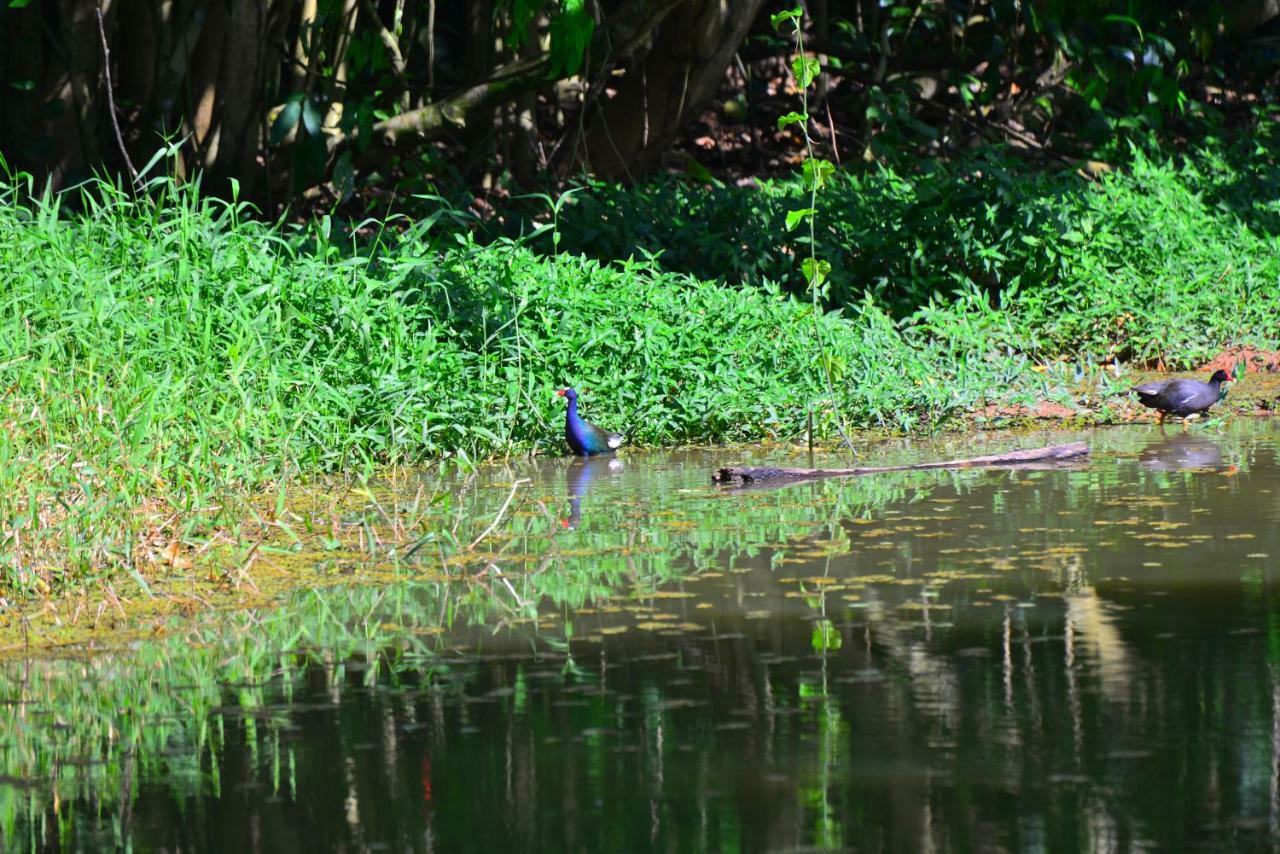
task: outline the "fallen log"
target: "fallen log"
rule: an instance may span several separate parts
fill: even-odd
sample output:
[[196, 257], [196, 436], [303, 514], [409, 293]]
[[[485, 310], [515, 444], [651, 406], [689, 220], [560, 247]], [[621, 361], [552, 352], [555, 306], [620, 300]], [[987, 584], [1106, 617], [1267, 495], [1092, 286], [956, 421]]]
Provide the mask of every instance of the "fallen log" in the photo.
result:
[[712, 475], [712, 481], [724, 485], [749, 484], [765, 481], [794, 481], [838, 477], [850, 477], [889, 472], [993, 466], [1010, 466], [1039, 463], [1077, 460], [1089, 454], [1088, 443], [1079, 442], [964, 459], [891, 466], [836, 469], [812, 469], [773, 467], [723, 467]]

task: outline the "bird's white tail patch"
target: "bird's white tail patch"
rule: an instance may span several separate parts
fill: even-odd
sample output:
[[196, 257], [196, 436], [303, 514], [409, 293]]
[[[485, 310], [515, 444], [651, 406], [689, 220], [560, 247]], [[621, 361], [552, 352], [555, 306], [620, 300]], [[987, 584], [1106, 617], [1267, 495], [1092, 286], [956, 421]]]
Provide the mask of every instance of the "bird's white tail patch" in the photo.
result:
[[607, 446], [611, 449], [616, 449], [621, 446], [624, 440], [623, 436], [619, 434], [611, 434], [607, 440]]

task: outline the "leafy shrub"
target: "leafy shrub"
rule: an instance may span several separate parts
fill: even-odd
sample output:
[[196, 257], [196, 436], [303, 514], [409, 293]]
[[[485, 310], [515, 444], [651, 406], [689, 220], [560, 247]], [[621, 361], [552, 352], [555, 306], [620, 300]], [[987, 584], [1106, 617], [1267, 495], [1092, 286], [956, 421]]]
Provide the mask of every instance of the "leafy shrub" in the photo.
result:
[[[861, 305], [866, 297], [896, 317], [910, 319], [926, 306], [931, 317], [961, 294], [983, 293], [1020, 332], [1016, 347], [1035, 356], [1083, 355], [1189, 367], [1230, 341], [1275, 342], [1280, 272], [1275, 170], [1259, 168], [1258, 159], [1214, 149], [1176, 162], [1135, 151], [1127, 168], [1091, 185], [1072, 172], [1029, 174], [1007, 158], [989, 153], [958, 163], [935, 163], [911, 176], [884, 169], [864, 175], [840, 174], [818, 200], [819, 255], [832, 263], [829, 307]], [[785, 213], [809, 202], [798, 182], [767, 182], [758, 189], [696, 187], [669, 181], [630, 189], [595, 185], [560, 213], [561, 249], [602, 259], [654, 256], [663, 267], [746, 287], [780, 285], [791, 293], [802, 293], [805, 285], [795, 258], [799, 236], [785, 230]]]

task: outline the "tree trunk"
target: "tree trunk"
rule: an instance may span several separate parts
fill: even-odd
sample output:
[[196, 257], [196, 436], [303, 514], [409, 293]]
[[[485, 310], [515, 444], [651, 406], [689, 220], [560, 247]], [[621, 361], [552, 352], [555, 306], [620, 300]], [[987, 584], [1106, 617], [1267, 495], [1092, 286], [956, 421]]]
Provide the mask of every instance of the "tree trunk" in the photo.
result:
[[654, 36], [650, 52], [636, 60], [617, 83], [617, 95], [603, 100], [588, 126], [587, 139], [588, 167], [605, 177], [619, 179], [630, 176], [630, 168], [649, 165], [684, 125], [717, 92], [728, 65], [763, 4], [763, 0], [691, 0], [683, 5], [680, 14], [668, 16]]
[[224, 194], [224, 183], [233, 178], [240, 181], [242, 196], [252, 196], [257, 179], [263, 172], [255, 163], [262, 146], [260, 112], [264, 108], [262, 94], [262, 68], [267, 15], [265, 0], [230, 0], [224, 54], [235, 60], [224, 63], [219, 87], [220, 131], [216, 156], [211, 172], [214, 193]]
[[358, 15], [357, 0], [343, 0], [338, 34], [333, 54], [335, 65], [333, 85], [330, 95], [330, 104], [322, 125], [325, 131], [331, 133], [339, 133], [346, 95], [348, 74], [347, 55], [349, 47], [355, 33]]
[[191, 65], [191, 90], [192, 103], [189, 109], [189, 128], [195, 153], [191, 165], [198, 169], [208, 168], [217, 158], [218, 150], [219, 130], [215, 123], [226, 28], [226, 4], [220, 0], [213, 0], [208, 9], [208, 14], [195, 45]]
[[49, 59], [41, 33], [40, 18], [41, 10], [37, 4], [21, 8], [9, 8], [3, 13], [5, 26], [0, 29], [0, 79], [9, 84], [0, 88], [0, 151], [8, 160], [10, 166], [42, 174], [50, 168], [49, 161], [55, 154], [46, 129], [39, 118], [42, 99], [41, 83], [46, 77], [46, 63]]
[[99, 163], [98, 128], [98, 102], [101, 66], [101, 49], [93, 0], [58, 0], [59, 38], [66, 61], [57, 63], [45, 84], [42, 101], [47, 104], [58, 104], [57, 112], [47, 126], [54, 148], [54, 161], [50, 167], [50, 183], [55, 190], [88, 176]]
[[[488, 79], [495, 67], [493, 21], [493, 0], [473, 0], [466, 4], [466, 44], [465, 71], [468, 82], [482, 81]], [[496, 152], [494, 134], [496, 110], [486, 106], [482, 106], [466, 115], [465, 139], [471, 162], [464, 164], [464, 171], [473, 176], [480, 175], [489, 178], [487, 166], [492, 161]]]
[[[538, 159], [537, 153], [538, 135], [536, 109], [536, 93], [532, 90], [521, 95], [516, 99], [513, 124], [512, 156], [512, 174], [517, 184], [526, 189], [532, 188], [536, 180]], [[539, 53], [537, 17], [535, 15], [528, 23], [521, 45], [518, 58], [522, 60], [531, 60]]]

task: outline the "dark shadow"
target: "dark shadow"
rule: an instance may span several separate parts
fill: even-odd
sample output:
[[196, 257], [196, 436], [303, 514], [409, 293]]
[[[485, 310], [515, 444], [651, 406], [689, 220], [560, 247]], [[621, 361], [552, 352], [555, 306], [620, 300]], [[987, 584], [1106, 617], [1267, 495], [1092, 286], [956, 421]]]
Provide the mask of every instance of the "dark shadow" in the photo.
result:
[[[1059, 257], [1046, 246], [1023, 243], [1020, 237], [1057, 224], [1061, 211], [1077, 209], [1068, 197], [1089, 192], [1087, 184], [1072, 172], [1032, 169], [1012, 155], [995, 149], [952, 162], [935, 161], [910, 174], [885, 171], [837, 174], [818, 197], [815, 236], [818, 256], [831, 264], [826, 301], [830, 309], [859, 303], [868, 292], [897, 316], [906, 316], [967, 280], [994, 296], [1016, 280], [1024, 289], [1052, 285], [1059, 272]], [[558, 221], [561, 252], [580, 253], [605, 263], [654, 257], [664, 270], [742, 287], [759, 287], [769, 282], [798, 297], [807, 294], [807, 283], [795, 256], [808, 248], [801, 229], [787, 227], [787, 215], [807, 200], [798, 182], [757, 187], [703, 186], [667, 179], [629, 187], [596, 184], [563, 208]], [[538, 251], [554, 252], [549, 234], [535, 244]]]

